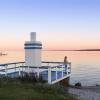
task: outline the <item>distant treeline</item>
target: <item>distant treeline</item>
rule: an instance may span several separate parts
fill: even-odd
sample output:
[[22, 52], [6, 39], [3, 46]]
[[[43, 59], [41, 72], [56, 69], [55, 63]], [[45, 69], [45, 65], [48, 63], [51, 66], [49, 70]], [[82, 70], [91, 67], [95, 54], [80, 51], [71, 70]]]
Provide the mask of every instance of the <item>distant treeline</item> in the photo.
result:
[[81, 49], [79, 50], [43, 50], [46, 51], [100, 51], [100, 49]]
[[79, 50], [72, 50], [75, 51], [100, 51], [100, 49], [81, 49]]

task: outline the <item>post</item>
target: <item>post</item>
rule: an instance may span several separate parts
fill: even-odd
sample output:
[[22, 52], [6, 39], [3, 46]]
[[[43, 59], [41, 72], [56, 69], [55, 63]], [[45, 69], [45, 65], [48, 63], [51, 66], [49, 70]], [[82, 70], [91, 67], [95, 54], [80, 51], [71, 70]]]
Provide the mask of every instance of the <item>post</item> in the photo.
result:
[[19, 65], [19, 76], [21, 76], [20, 67]]
[[48, 83], [51, 84], [51, 67], [48, 67]]
[[63, 76], [63, 64], [62, 66], [62, 78]]
[[56, 81], [57, 79], [57, 66], [56, 68]]
[[39, 67], [37, 67], [37, 76], [39, 79]]

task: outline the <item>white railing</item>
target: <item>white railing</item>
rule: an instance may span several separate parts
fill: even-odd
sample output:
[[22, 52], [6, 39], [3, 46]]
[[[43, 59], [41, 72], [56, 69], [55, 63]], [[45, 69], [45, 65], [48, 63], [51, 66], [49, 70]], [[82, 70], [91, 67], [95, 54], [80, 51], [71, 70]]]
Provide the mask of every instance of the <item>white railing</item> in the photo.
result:
[[[46, 80], [49, 84], [53, 84], [69, 76], [70, 76], [71, 72], [71, 63], [67, 63], [67, 72], [65, 69], [64, 63], [62, 62], [45, 62], [47, 61], [41, 63], [46, 65], [44, 66], [39, 67], [35, 66], [25, 66], [25, 62], [18, 62], [14, 63], [0, 64], [0, 69], [1, 67], [0, 71], [0, 75], [8, 76], [11, 72], [12, 73], [16, 72], [14, 73], [18, 72], [18, 76], [21, 76], [21, 72], [25, 72], [30, 73], [32, 70], [32, 72], [36, 72], [38, 77], [39, 77], [40, 73], [46, 71], [47, 71], [47, 80]], [[12, 66], [13, 67], [10, 66], [11, 64]], [[53, 75], [54, 72], [54, 77]], [[52, 79], [53, 78], [55, 79]]]
[[[53, 67], [54, 68], [50, 67], [48, 69], [48, 82], [49, 84], [53, 84], [65, 78], [70, 76], [71, 72], [71, 64], [67, 67], [67, 71], [65, 71], [65, 66], [64, 65], [56, 66], [55, 68]], [[52, 71], [55, 71], [55, 80], [52, 81], [52, 74], [51, 76]], [[58, 75], [59, 70], [61, 74], [61, 76], [62, 77], [58, 78], [59, 74]]]
[[0, 76], [8, 76], [9, 74], [18, 72], [20, 76], [21, 74], [20, 75], [21, 70], [20, 66], [22, 66], [26, 63], [22, 62], [13, 62], [15, 63], [10, 63], [0, 64]]

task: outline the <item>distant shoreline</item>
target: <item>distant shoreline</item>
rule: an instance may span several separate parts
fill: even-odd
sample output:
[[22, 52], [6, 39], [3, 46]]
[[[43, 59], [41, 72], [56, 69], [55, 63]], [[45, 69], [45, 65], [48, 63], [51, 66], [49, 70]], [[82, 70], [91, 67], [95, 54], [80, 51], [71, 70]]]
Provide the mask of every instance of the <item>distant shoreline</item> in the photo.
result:
[[100, 51], [100, 49], [82, 49], [80, 50], [43, 50], [46, 51]]

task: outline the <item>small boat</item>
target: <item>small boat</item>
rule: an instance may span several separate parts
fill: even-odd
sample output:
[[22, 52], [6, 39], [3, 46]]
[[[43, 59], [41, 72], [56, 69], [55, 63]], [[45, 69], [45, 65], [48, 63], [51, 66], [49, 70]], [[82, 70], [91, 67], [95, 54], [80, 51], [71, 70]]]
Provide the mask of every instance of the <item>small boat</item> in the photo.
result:
[[0, 56], [6, 55], [8, 54], [4, 53], [0, 52]]

